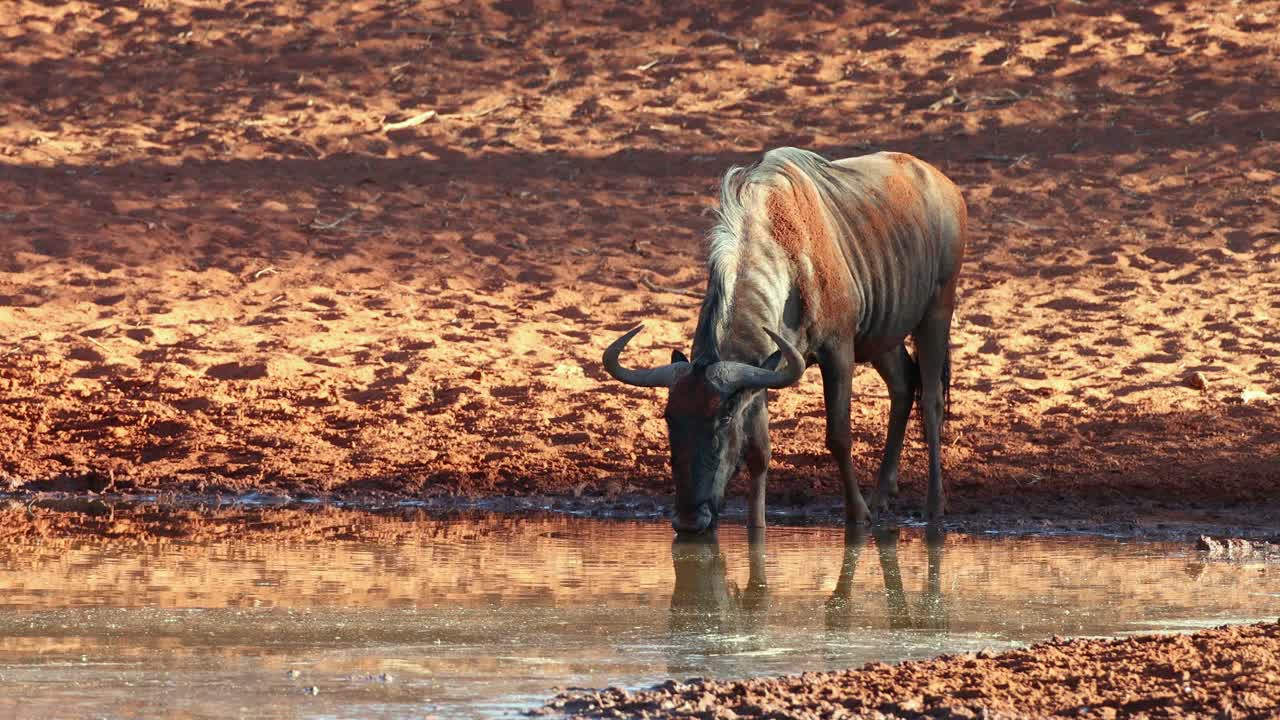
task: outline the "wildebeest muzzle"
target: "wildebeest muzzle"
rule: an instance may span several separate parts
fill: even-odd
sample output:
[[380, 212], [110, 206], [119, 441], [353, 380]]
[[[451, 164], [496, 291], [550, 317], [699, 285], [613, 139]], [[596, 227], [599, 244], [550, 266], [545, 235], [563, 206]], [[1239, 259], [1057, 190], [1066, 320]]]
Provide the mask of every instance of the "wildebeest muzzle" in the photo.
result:
[[715, 527], [717, 517], [710, 501], [702, 503], [690, 512], [677, 509], [671, 524], [675, 531], [681, 534], [701, 534]]

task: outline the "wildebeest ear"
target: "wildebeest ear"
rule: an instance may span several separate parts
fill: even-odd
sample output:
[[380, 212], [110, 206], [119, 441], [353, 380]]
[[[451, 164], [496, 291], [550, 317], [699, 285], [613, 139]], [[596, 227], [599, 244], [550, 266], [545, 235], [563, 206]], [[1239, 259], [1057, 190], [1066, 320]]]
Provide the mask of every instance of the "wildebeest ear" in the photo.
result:
[[771, 356], [766, 359], [762, 366], [765, 369], [771, 371], [776, 371], [783, 361], [783, 355], [781, 351], [775, 351]]
[[671, 361], [674, 363], [678, 363], [682, 362], [685, 363], [689, 362], [686, 356], [682, 352], [677, 349], [672, 351]]

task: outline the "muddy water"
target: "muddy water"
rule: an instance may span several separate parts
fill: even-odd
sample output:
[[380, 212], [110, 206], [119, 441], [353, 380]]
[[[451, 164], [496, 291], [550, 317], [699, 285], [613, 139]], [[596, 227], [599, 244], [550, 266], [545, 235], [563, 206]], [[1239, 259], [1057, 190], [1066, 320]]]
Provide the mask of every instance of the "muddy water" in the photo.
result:
[[665, 524], [491, 516], [428, 523], [415, 541], [401, 544], [247, 542], [211, 544], [74, 539], [9, 544], [0, 549], [0, 717], [377, 718], [509, 716], [548, 697], [555, 687], [652, 684], [669, 677], [753, 675], [828, 669], [990, 647], [1000, 648], [1058, 635], [1120, 635], [1273, 618], [1280, 613], [1280, 566], [1202, 562], [1187, 546], [1079, 538], [925, 537], [917, 531], [848, 537], [842, 529], [774, 527], [763, 542], [751, 542], [742, 528], [724, 528], [717, 543], [674, 544]]

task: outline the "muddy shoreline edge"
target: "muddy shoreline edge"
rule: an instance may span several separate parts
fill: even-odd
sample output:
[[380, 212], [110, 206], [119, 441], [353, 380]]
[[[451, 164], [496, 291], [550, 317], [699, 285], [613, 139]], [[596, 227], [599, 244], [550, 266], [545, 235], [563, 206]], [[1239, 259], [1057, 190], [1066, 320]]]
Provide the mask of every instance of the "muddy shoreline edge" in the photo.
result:
[[571, 689], [528, 714], [575, 718], [921, 718], [1012, 718], [1062, 716], [1105, 718], [1128, 717], [1185, 717], [1250, 718], [1274, 717], [1276, 693], [1280, 690], [1280, 621], [1222, 627], [1186, 634], [1147, 635], [1105, 640], [1057, 638], [1000, 654], [984, 651], [895, 664], [870, 663], [858, 669], [742, 680], [715, 681], [692, 679], [682, 682], [672, 680], [643, 691]]
[[[297, 496], [279, 493], [215, 494], [172, 492], [93, 493], [20, 491], [0, 494], [0, 513], [6, 515], [7, 536], [22, 534], [22, 516], [33, 518], [36, 510], [48, 517], [62, 516], [64, 526], [78, 528], [79, 535], [111, 534], [105, 525], [93, 522], [95, 518], [128, 516], [143, 524], [137, 529], [145, 532], [147, 520], [199, 524], [202, 518], [229, 519], [236, 516], [334, 513], [415, 519], [474, 513], [489, 513], [514, 516], [525, 514], [558, 514], [587, 519], [627, 521], [666, 521], [671, 498], [646, 494], [603, 496], [545, 495], [502, 496], [490, 495], [440, 495], [421, 497], [392, 493], [370, 493]], [[1276, 509], [1269, 507], [1192, 507], [1176, 504], [1134, 503], [1126, 506], [1065, 501], [1056, 509], [1037, 502], [1018, 512], [1004, 507], [985, 509], [963, 504], [946, 518], [944, 528], [948, 533], [1018, 536], [1071, 535], [1154, 541], [1193, 542], [1202, 535], [1269, 542], [1280, 539]], [[842, 525], [842, 500], [820, 496], [797, 502], [771, 504], [767, 515], [770, 525]], [[907, 528], [926, 526], [912, 501], [900, 501], [885, 524]], [[730, 498], [722, 515], [724, 527], [744, 524], [746, 515], [744, 499]]]

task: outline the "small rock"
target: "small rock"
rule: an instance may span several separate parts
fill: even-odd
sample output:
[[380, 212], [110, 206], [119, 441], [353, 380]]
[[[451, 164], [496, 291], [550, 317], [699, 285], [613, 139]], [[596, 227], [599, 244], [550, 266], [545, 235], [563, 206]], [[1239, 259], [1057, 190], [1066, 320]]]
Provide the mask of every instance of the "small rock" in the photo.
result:
[[1197, 549], [1211, 554], [1215, 554], [1221, 552], [1223, 545], [1212, 537], [1201, 535], [1197, 541]]
[[1208, 385], [1207, 379], [1203, 372], [1197, 371], [1184, 376], [1184, 384], [1189, 387], [1194, 389], [1201, 390], [1207, 389]]
[[378, 676], [378, 680], [383, 683], [391, 683], [394, 681], [394, 677], [388, 673], [383, 673]]
[[298, 670], [294, 669], [290, 669], [286, 674], [289, 679], [297, 679], [302, 674]]
[[1210, 558], [1232, 560], [1241, 560], [1250, 558], [1261, 553], [1249, 541], [1239, 538], [1226, 538], [1221, 540], [1201, 535], [1197, 542], [1197, 549], [1207, 553]]
[[577, 365], [569, 365], [561, 364], [555, 366], [551, 372], [552, 376], [560, 377], [575, 378], [585, 377], [585, 372], [581, 366]]
[[311, 686], [304, 689], [305, 694], [314, 696], [319, 694], [320, 690], [317, 686]]
[[553, 434], [550, 439], [553, 444], [560, 445], [591, 445], [593, 438], [589, 432], [583, 431], [577, 431], [575, 432], [570, 432]]
[[1249, 388], [1242, 391], [1240, 395], [1240, 399], [1243, 404], [1250, 404], [1256, 402], [1264, 402], [1270, 400], [1270, 396], [1266, 391], [1254, 388]]

